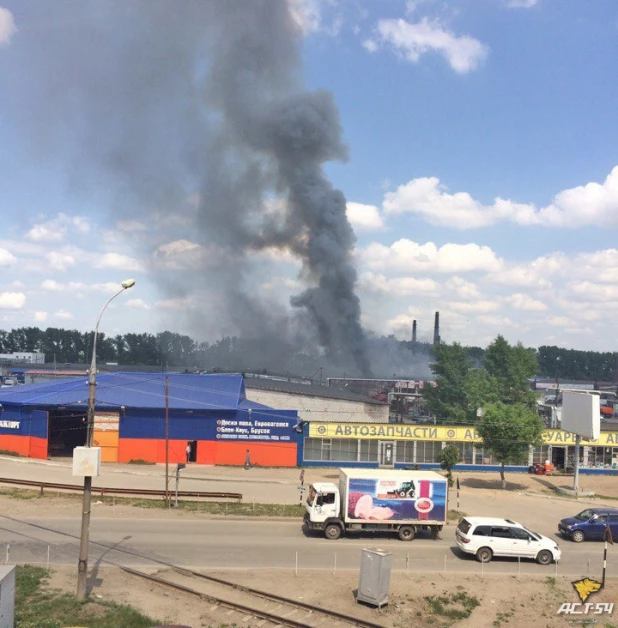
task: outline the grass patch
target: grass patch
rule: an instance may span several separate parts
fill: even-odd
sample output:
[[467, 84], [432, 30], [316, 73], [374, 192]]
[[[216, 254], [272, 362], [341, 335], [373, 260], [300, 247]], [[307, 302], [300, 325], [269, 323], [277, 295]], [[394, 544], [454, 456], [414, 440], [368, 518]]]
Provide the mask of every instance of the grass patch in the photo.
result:
[[90, 599], [80, 603], [73, 595], [55, 590], [51, 590], [47, 587], [48, 571], [41, 567], [26, 565], [16, 567], [15, 628], [61, 628], [65, 626], [87, 626], [93, 628], [150, 628], [159, 622], [148, 617], [128, 606]]
[[[305, 504], [280, 504], [246, 503], [188, 500], [179, 502], [177, 509], [191, 512], [221, 516], [262, 517], [277, 517], [302, 518], [305, 511]], [[164, 498], [153, 499], [109, 496], [100, 496], [95, 487], [92, 494], [93, 503], [101, 503], [109, 506], [114, 505], [118, 507], [127, 506], [148, 509], [167, 509]], [[81, 493], [45, 493], [42, 497], [38, 491], [38, 489], [0, 489], [0, 496], [21, 500], [48, 499], [60, 498], [81, 501], [82, 497]], [[172, 491], [171, 503], [174, 510], [174, 497]]]
[[38, 490], [23, 489], [9, 488], [0, 489], [0, 494], [3, 496], [23, 500], [27, 500], [38, 499], [40, 496]]
[[447, 517], [449, 521], [457, 521], [461, 519], [466, 516], [466, 513], [458, 510], [453, 509], [448, 511], [448, 517]]
[[[252, 503], [222, 502], [190, 501], [179, 501], [177, 509], [186, 511], [220, 516], [269, 517], [302, 517], [305, 511], [304, 505], [294, 504], [274, 504]], [[124, 499], [116, 499], [116, 505], [125, 504], [137, 507], [158, 509], [166, 507], [164, 501], [160, 500], [136, 499]], [[102, 501], [106, 503], [111, 503], [111, 498], [105, 496]], [[174, 501], [172, 497], [172, 506]]]
[[16, 452], [2, 449], [0, 449], [0, 455], [2, 455], [18, 457], [20, 456], [20, 454]]
[[142, 465], [154, 465], [157, 463], [153, 462], [147, 461], [143, 459], [130, 459], [127, 464]]
[[480, 603], [476, 597], [470, 595], [465, 591], [459, 591], [449, 596], [425, 596], [425, 600], [430, 608], [431, 613], [455, 620], [459, 620], [468, 618], [472, 612]]

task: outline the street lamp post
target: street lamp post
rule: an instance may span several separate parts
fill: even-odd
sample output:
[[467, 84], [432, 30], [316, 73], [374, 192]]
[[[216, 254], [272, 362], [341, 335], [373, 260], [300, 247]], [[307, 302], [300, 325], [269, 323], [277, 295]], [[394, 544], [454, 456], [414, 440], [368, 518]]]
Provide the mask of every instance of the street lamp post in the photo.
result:
[[[82, 516], [78, 570], [77, 595], [78, 600], [85, 600], [87, 591], [87, 574], [89, 531], [92, 487], [92, 476], [86, 474], [84, 481]], [[96, 364], [96, 348], [99, 325], [103, 314], [110, 302], [123, 292], [135, 285], [135, 280], [130, 279], [121, 283], [122, 288], [107, 301], [101, 310], [95, 328], [92, 351], [92, 355], [89, 373], [88, 387], [87, 433], [86, 447], [92, 447], [95, 410]]]

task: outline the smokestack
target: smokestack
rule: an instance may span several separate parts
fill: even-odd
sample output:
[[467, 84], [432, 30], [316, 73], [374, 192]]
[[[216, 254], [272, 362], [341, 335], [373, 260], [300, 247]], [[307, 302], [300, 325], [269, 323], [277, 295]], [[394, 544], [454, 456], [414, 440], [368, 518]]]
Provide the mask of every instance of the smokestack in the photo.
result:
[[412, 343], [416, 344], [417, 340], [417, 321], [415, 320], [413, 320], [412, 333]]
[[436, 345], [440, 343], [439, 322], [439, 312], [436, 312], [435, 314], [434, 333], [433, 344]]

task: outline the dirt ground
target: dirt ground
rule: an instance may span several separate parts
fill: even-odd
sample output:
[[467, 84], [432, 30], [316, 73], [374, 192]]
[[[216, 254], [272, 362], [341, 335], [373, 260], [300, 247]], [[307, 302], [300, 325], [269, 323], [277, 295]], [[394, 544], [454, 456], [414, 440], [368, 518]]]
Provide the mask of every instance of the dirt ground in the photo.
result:
[[[293, 572], [283, 570], [272, 572], [213, 572], [217, 577], [366, 619], [386, 628], [441, 627], [453, 626], [464, 628], [527, 628], [531, 627], [562, 628], [582, 623], [583, 616], [560, 617], [557, 613], [562, 603], [579, 601], [569, 578], [541, 576], [537, 578], [500, 575], [491, 577], [434, 574], [416, 575], [394, 572], [391, 576], [388, 604], [380, 610], [355, 602], [355, 592], [359, 584], [357, 572], [340, 572], [335, 575], [307, 572], [295, 576]], [[171, 593], [158, 585], [127, 574], [115, 568], [101, 568], [93, 594], [98, 598], [132, 605], [160, 621], [196, 628], [216, 628], [259, 625], [238, 614], [231, 615], [223, 622], [212, 615], [212, 603], [196, 601], [194, 597], [178, 592]], [[443, 598], [444, 612], [465, 610], [462, 602], [457, 602], [453, 596], [479, 602], [467, 618], [454, 619], [435, 610], [428, 598]], [[49, 586], [72, 591], [75, 585], [74, 567], [55, 569]], [[618, 581], [608, 581], [604, 590], [589, 598], [589, 602], [618, 602]], [[590, 616], [605, 628], [618, 627], [618, 608], [612, 615]]]

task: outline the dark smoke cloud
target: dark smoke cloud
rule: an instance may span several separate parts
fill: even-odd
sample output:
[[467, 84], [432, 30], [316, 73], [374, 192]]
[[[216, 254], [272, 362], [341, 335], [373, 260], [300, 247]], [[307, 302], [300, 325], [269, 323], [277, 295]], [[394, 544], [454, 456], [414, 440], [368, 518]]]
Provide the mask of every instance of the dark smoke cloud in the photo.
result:
[[[169, 223], [167, 237], [185, 237], [207, 249], [214, 245], [226, 251], [218, 260], [183, 273], [184, 280], [162, 269], [156, 276], [169, 297], [189, 295], [196, 286], [209, 291], [216, 304], [193, 322], [193, 332], [216, 329], [219, 320], [245, 338], [278, 338], [271, 345], [288, 354], [318, 343], [326, 360], [353, 373], [369, 375], [371, 371], [355, 288], [357, 276], [352, 260], [355, 237], [345, 214], [346, 198], [327, 180], [322, 166], [328, 161], [347, 158], [337, 111], [331, 93], [303, 89], [300, 56], [302, 35], [284, 0], [227, 1], [223, 0], [106, 0], [34, 0], [28, 3], [7, 2], [21, 31], [10, 48], [11, 62], [29, 67], [28, 79], [8, 86], [13, 119], [32, 131], [37, 150], [65, 161], [74, 191], [112, 207], [112, 216], [154, 220], [162, 215], [193, 222], [189, 236]], [[292, 299], [293, 310], [281, 309], [257, 293], [250, 283], [253, 259], [247, 254], [269, 248], [292, 253], [302, 264], [301, 278], [308, 287]], [[187, 197], [199, 192], [198, 212], [188, 209]], [[267, 211], [274, 198], [283, 203], [280, 212]]]

